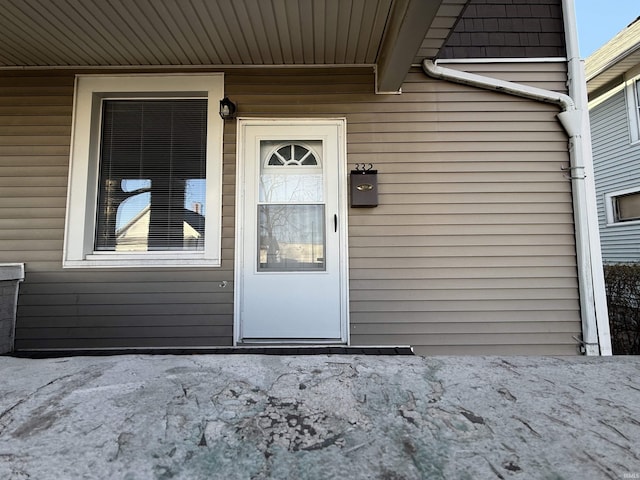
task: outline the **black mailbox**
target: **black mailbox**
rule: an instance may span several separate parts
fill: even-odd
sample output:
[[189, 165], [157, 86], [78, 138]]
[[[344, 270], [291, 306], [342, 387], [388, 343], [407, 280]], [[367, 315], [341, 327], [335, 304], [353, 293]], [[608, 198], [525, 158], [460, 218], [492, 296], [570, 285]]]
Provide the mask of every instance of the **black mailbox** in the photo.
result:
[[376, 207], [378, 204], [378, 191], [377, 170], [352, 170], [350, 173], [350, 193], [351, 207], [359, 208], [370, 207]]

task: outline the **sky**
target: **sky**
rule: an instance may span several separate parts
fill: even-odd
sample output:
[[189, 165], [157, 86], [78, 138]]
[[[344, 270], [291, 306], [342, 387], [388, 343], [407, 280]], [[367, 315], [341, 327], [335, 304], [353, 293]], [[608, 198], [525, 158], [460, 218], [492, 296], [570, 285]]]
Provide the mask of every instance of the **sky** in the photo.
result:
[[586, 58], [612, 38], [640, 15], [640, 0], [575, 0], [575, 4], [581, 57]]

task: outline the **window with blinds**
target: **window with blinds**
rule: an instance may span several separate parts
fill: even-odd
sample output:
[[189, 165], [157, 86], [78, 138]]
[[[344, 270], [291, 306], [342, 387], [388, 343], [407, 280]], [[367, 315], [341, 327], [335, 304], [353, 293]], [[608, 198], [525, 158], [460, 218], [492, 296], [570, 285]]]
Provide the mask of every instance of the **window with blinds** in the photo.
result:
[[615, 220], [617, 222], [624, 222], [640, 220], [640, 192], [632, 193], [613, 197]]
[[77, 76], [75, 85], [71, 148], [63, 256], [63, 268], [221, 267], [222, 201], [222, 143], [224, 123], [216, 109], [224, 93], [224, 75], [220, 73], [159, 74], [90, 74]]
[[95, 243], [95, 251], [136, 252], [153, 251], [200, 251], [204, 249], [206, 191], [207, 99], [185, 98], [186, 99], [103, 100]]
[[632, 113], [635, 113], [635, 122], [631, 121], [632, 135], [631, 140], [635, 142], [640, 141], [640, 80], [636, 80], [634, 84], [635, 96], [635, 101], [633, 105], [635, 111]]

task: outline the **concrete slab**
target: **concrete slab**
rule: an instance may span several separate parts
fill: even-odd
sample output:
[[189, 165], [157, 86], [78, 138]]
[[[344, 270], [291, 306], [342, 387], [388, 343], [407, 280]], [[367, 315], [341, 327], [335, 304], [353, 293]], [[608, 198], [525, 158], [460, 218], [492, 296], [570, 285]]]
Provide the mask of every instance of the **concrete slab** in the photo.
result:
[[215, 355], [170, 356], [130, 355], [113, 357], [79, 357], [33, 360], [0, 356], [0, 479], [27, 479], [327, 479], [609, 479], [640, 478], [640, 357], [585, 358], [477, 357], [436, 357], [319, 355], [313, 356]]

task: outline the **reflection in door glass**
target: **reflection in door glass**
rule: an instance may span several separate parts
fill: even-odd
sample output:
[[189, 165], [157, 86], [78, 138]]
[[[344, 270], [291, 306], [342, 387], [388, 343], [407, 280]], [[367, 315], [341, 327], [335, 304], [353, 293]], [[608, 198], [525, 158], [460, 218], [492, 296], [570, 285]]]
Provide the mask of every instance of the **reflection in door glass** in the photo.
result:
[[258, 205], [258, 271], [325, 271], [325, 240], [324, 205], [295, 205], [272, 204], [272, 205]]
[[324, 201], [324, 190], [323, 169], [320, 154], [322, 147], [321, 141], [278, 141], [262, 140], [260, 145], [262, 159], [260, 176], [259, 201], [266, 203], [276, 202], [281, 203], [287, 202], [296, 203], [315, 203]]
[[322, 171], [317, 172], [297, 174], [299, 172], [293, 172], [289, 171], [262, 173], [260, 180], [260, 202], [319, 202], [323, 201], [323, 182]]

